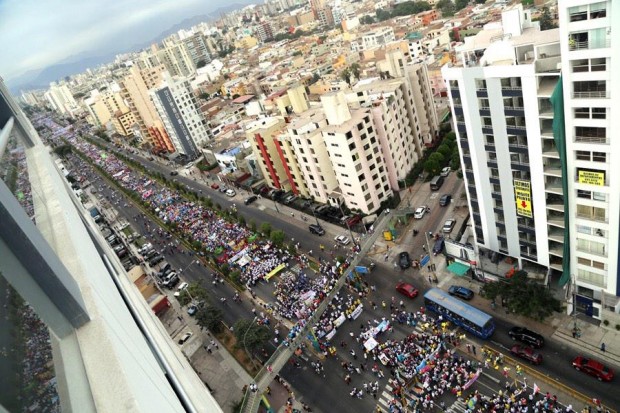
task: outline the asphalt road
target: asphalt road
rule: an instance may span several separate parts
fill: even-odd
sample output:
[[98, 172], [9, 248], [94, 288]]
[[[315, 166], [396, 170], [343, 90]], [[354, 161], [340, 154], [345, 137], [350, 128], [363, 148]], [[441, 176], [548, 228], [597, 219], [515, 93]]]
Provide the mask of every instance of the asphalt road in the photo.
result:
[[[403, 242], [389, 254], [388, 260], [377, 259], [378, 264], [374, 271], [366, 276], [368, 282], [376, 287], [376, 291], [368, 298], [377, 302], [390, 301], [392, 296], [399, 298], [393, 287], [399, 279], [411, 282], [420, 290], [420, 296], [429, 288], [426, 270], [409, 269], [405, 270], [395, 269], [393, 264], [401, 250], [407, 250], [415, 259], [423, 253], [424, 231], [438, 232], [447, 218], [449, 209], [438, 207], [439, 194], [451, 193], [457, 198], [463, 183], [452, 173], [440, 191], [434, 195], [422, 189], [416, 195], [413, 207], [420, 205], [431, 206], [431, 212], [407, 228], [408, 233]], [[351, 359], [347, 351], [339, 351], [338, 358], [328, 358], [324, 363], [325, 368], [324, 377], [315, 373], [304, 360], [299, 369], [289, 365], [281, 374], [301, 393], [303, 400], [317, 411], [372, 411], [377, 402], [371, 397], [353, 399], [348, 395], [350, 388], [344, 382], [340, 360]], [[301, 249], [307, 251], [311, 249], [318, 252], [320, 243], [326, 243], [338, 234], [332, 233], [322, 238], [310, 235], [305, 222], [290, 219], [286, 207], [278, 206], [285, 211], [278, 215], [264, 204], [269, 200], [262, 200], [249, 206], [243, 205], [241, 193], [232, 199], [208, 187], [209, 183], [178, 175], [177, 179], [197, 192], [201, 190], [215, 201], [225, 207], [235, 203], [248, 222], [253, 219], [259, 225], [263, 222], [269, 222], [273, 228], [283, 230], [287, 235], [301, 243]], [[575, 371], [569, 363], [577, 353], [548, 339], [542, 352], [545, 358], [544, 363], [536, 369], [585, 394], [599, 396], [610, 405], [620, 406], [620, 394], [613, 392], [613, 383], [600, 383], [595, 379]], [[195, 264], [190, 265], [194, 258], [187, 254], [176, 253], [165, 257], [176, 269], [186, 268], [181, 275], [187, 281], [211, 284], [210, 271]], [[350, 340], [348, 332], [358, 330], [360, 323], [388, 316], [388, 312], [380, 307], [375, 311], [366, 304], [365, 310], [355, 323], [348, 322], [338, 331], [333, 343]], [[251, 305], [246, 299], [241, 305], [229, 301], [225, 309], [225, 321], [229, 324], [240, 318], [252, 318]], [[498, 319], [496, 333], [488, 344], [506, 353], [512, 343], [506, 332], [513, 326]], [[144, 222], [132, 220], [138, 212], [129, 202], [127, 207], [117, 206], [118, 214], [140, 230], [144, 230]], [[168, 175], [171, 168], [158, 162], [151, 162], [138, 156], [128, 154], [152, 169]], [[233, 289], [225, 284], [210, 289], [215, 297], [232, 297]], [[501, 385], [492, 380], [483, 379], [480, 386], [487, 387], [489, 392], [499, 389]], [[359, 377], [354, 377], [353, 386], [375, 379], [367, 372]], [[422, 298], [407, 301], [407, 310], [414, 310], [422, 306]], [[255, 290], [264, 299], [270, 300], [269, 288], [260, 287]], [[396, 328], [395, 338], [406, 333], [404, 329]], [[410, 232], [414, 227], [421, 232], [415, 237]], [[358, 344], [349, 342], [349, 348]]]

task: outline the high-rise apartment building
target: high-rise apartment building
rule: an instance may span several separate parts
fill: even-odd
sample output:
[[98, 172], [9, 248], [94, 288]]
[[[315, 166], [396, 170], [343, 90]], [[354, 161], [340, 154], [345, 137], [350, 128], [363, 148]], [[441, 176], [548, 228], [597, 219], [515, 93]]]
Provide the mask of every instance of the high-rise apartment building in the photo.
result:
[[284, 120], [279, 117], [268, 117], [266, 118], [261, 118], [246, 125], [246, 135], [252, 147], [253, 152], [257, 155], [258, 163], [263, 176], [270, 187], [281, 189], [298, 191], [287, 175], [286, 168], [281, 159], [280, 151], [276, 137], [283, 131], [285, 124]]
[[389, 80], [381, 80], [377, 78], [367, 78], [357, 83], [350, 92], [346, 94], [351, 107], [369, 108], [372, 116], [378, 143], [384, 158], [391, 188], [395, 189], [399, 187], [398, 181], [403, 180], [418, 160], [415, 142], [416, 138], [412, 132], [411, 124], [407, 112], [406, 99], [411, 99], [404, 81], [399, 79]]
[[[620, 142], [613, 138], [613, 131], [620, 128], [620, 80], [618, 76], [620, 69], [620, 1], [564, 0], [558, 3], [563, 96], [563, 111], [566, 165], [565, 179], [567, 187], [565, 206], [568, 214], [567, 232], [570, 236], [569, 247], [563, 257], [565, 270], [572, 278], [573, 291], [577, 311], [596, 318], [602, 319], [605, 311], [620, 312], [619, 256], [620, 238]], [[575, 306], [569, 305], [569, 312]], [[563, 116], [556, 112], [555, 117]]]
[[204, 66], [211, 61], [211, 57], [208, 44], [206, 38], [202, 32], [198, 32], [182, 40], [182, 41], [188, 51], [194, 65], [194, 67], [200, 67]]
[[70, 90], [65, 84], [59, 84], [52, 82], [48, 91], [44, 95], [44, 96], [50, 105], [52, 109], [64, 115], [72, 116], [78, 107], [78, 106]]
[[90, 98], [85, 99], [86, 108], [90, 114], [90, 123], [99, 127], [107, 127], [109, 123], [117, 133], [123, 136], [129, 136], [133, 135], [134, 125], [138, 125], [136, 118], [127, 105], [121, 94], [121, 90], [118, 84], [112, 84], [102, 94], [98, 91], [93, 91]]
[[153, 150], [158, 151], [174, 152], [174, 147], [158, 114], [149, 94], [149, 89], [154, 88], [161, 83], [165, 66], [161, 65], [154, 68], [141, 69], [137, 66], [130, 68], [129, 72], [123, 79], [121, 83], [122, 88], [121, 92], [130, 109], [133, 114], [140, 129], [143, 140], [150, 145]]
[[321, 100], [328, 124], [322, 131], [323, 137], [339, 187], [334, 191], [341, 194], [347, 207], [352, 210], [359, 210], [364, 213], [372, 213], [378, 209], [383, 202], [393, 195], [392, 189], [389, 182], [384, 159], [378, 142], [376, 130], [370, 108], [350, 109], [343, 93], [339, 92], [321, 95]]
[[550, 277], [550, 281], [558, 281], [563, 275], [564, 246], [566, 241], [565, 222], [565, 193], [561, 182], [567, 178], [562, 170], [560, 156], [552, 129], [553, 117], [550, 99], [560, 77], [560, 38], [558, 28], [541, 32], [538, 25], [531, 22], [530, 14], [519, 4], [503, 11], [501, 21], [487, 24], [477, 35], [465, 38], [464, 44], [456, 47], [456, 54], [452, 64], [443, 67], [442, 72], [448, 86], [448, 91], [461, 157], [467, 196], [473, 221], [476, 247], [486, 255], [509, 259], [530, 273]]
[[161, 85], [149, 92], [159, 116], [162, 120], [176, 152], [193, 159], [200, 155], [199, 148], [207, 142], [210, 136], [206, 121], [200, 111], [191, 87], [190, 82], [187, 78], [172, 77], [165, 72]]
[[274, 39], [274, 31], [271, 22], [267, 20], [260, 22], [256, 27], [256, 34], [261, 43], [265, 43], [265, 42]]

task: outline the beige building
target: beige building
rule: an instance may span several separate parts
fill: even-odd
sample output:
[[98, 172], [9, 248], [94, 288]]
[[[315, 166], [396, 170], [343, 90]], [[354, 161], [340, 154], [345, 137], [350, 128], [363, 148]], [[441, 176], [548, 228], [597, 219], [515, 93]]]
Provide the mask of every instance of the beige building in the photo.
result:
[[339, 186], [334, 192], [341, 195], [346, 206], [352, 210], [358, 210], [364, 213], [372, 213], [378, 209], [383, 201], [387, 200], [393, 193], [389, 183], [387, 172], [381, 152], [377, 142], [377, 137], [370, 109], [364, 108], [350, 110], [342, 92], [321, 95], [321, 99], [328, 124], [322, 131], [324, 140]]
[[382, 152], [391, 188], [398, 189], [398, 181], [404, 180], [406, 176], [418, 160], [419, 156], [416, 149], [415, 138], [412, 131], [416, 124], [414, 120], [409, 117], [407, 108], [414, 105], [412, 96], [408, 92], [405, 81], [400, 79], [381, 80], [374, 77], [358, 82], [350, 93], [346, 94], [351, 107], [362, 108], [369, 108], [374, 121], [377, 140]]
[[90, 98], [85, 101], [87, 105], [88, 110], [91, 115], [92, 123], [96, 126], [101, 127], [105, 127], [111, 122], [118, 133], [124, 135], [126, 131], [115, 118], [121, 117], [130, 111], [123, 99], [117, 86], [115, 85], [103, 93], [96, 92]]
[[307, 190], [307, 195], [317, 201], [323, 203], [328, 203], [330, 194], [339, 186], [334, 172], [321, 130], [327, 126], [327, 119], [322, 108], [308, 110], [297, 117], [289, 124], [288, 135], [296, 155], [296, 163], [303, 177], [304, 186]]
[[309, 108], [308, 98], [304, 86], [299, 84], [291, 87], [286, 91], [286, 93], [274, 98], [274, 102], [280, 112], [281, 115], [286, 117], [293, 113], [300, 114]]
[[406, 58], [400, 50], [392, 50], [386, 53], [386, 59], [378, 63], [379, 70], [387, 73], [394, 78], [398, 78], [403, 80], [407, 86], [408, 92], [406, 93], [411, 95], [412, 99], [406, 99], [407, 109], [408, 115], [412, 123], [412, 131], [414, 135], [414, 143], [419, 156], [421, 156], [425, 145], [430, 143], [434, 138], [439, 129], [439, 123], [433, 97], [433, 90], [430, 83], [427, 67], [425, 63], [411, 64], [407, 64]]
[[154, 68], [139, 69], [137, 66], [131, 68], [128, 75], [121, 82], [121, 92], [123, 97], [127, 103], [139, 127], [144, 142], [148, 143], [151, 147], [157, 151], [163, 151], [174, 152], [174, 147], [166, 131], [162, 121], [157, 112], [149, 95], [149, 90], [158, 86], [162, 80], [162, 74], [165, 68], [162, 64]]

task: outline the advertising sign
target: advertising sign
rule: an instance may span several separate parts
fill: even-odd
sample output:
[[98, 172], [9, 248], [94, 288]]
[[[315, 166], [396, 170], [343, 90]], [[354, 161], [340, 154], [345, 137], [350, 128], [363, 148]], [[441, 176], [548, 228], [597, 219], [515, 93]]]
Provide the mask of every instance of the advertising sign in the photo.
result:
[[578, 179], [579, 183], [600, 186], [604, 186], [605, 182], [605, 176], [604, 172], [593, 171], [583, 170], [579, 170], [578, 175]]
[[532, 211], [531, 194], [531, 185], [529, 181], [518, 180], [516, 178], [514, 181], [514, 188], [516, 204], [517, 214], [524, 217], [531, 218], [533, 217]]

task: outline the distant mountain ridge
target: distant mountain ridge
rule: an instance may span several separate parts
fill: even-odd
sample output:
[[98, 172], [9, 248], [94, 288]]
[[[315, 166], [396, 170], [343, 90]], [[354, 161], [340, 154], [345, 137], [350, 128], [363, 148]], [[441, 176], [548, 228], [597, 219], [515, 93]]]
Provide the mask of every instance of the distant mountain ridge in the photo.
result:
[[186, 29], [202, 22], [208, 22], [218, 19], [221, 15], [244, 7], [255, 2], [252, 0], [240, 0], [248, 3], [235, 3], [221, 7], [211, 12], [190, 17], [185, 19], [162, 32], [155, 37], [148, 41], [137, 44], [130, 47], [113, 51], [99, 55], [96, 55], [94, 51], [88, 51], [67, 57], [58, 63], [42, 69], [34, 69], [14, 78], [7, 80], [7, 84], [12, 93], [17, 95], [23, 90], [28, 90], [45, 88], [49, 87], [49, 83], [77, 73], [81, 73], [87, 69], [111, 62], [116, 55], [133, 51], [137, 51], [147, 47], [154, 43], [159, 43], [165, 38], [182, 29]]

